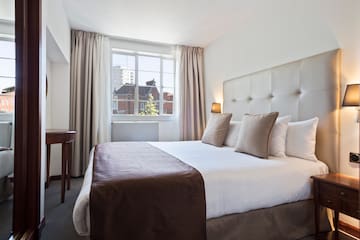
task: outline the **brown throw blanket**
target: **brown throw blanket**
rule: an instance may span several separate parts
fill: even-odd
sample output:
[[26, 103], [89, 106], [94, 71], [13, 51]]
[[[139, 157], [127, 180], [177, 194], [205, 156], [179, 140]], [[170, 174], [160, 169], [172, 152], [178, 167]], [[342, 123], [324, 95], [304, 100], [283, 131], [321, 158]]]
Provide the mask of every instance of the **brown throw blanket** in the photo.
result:
[[123, 142], [121, 143], [109, 143], [97, 145], [95, 150], [94, 161], [93, 180], [90, 195], [91, 240], [97, 240], [206, 240], [206, 209], [204, 185], [201, 174], [195, 169], [174, 157], [147, 143], [133, 142]]

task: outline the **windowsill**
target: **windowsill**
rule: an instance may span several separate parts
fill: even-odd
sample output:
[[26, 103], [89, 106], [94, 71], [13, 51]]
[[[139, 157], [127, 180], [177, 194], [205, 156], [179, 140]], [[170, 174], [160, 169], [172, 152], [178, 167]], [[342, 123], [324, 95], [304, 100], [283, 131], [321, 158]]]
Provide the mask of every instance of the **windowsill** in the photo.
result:
[[151, 116], [138, 116], [132, 115], [128, 116], [114, 115], [112, 117], [112, 123], [121, 122], [153, 122], [168, 121], [172, 121], [176, 120], [176, 116], [174, 115], [169, 115]]

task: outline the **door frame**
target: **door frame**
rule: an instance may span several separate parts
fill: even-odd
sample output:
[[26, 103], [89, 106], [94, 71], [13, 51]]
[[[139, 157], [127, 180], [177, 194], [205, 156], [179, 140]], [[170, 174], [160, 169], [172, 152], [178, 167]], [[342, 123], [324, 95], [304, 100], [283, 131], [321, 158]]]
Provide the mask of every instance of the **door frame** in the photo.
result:
[[12, 239], [23, 239], [30, 240], [39, 238], [40, 213], [41, 169], [41, 84], [41, 50], [42, 44], [41, 40], [42, 32], [42, 0], [15, 0], [15, 25], [16, 59], [15, 121], [14, 177], [13, 234]]

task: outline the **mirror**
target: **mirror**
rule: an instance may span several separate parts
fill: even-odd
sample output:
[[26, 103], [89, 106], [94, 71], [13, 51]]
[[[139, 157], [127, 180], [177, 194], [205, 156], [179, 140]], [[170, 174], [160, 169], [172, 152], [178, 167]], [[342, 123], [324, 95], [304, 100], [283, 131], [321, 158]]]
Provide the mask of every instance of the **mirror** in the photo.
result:
[[13, 180], [14, 158], [14, 123], [15, 117], [14, 115], [15, 97], [15, 25], [14, 27], [15, 12], [14, 0], [0, 0], [0, 239], [8, 239], [12, 229], [13, 195]]

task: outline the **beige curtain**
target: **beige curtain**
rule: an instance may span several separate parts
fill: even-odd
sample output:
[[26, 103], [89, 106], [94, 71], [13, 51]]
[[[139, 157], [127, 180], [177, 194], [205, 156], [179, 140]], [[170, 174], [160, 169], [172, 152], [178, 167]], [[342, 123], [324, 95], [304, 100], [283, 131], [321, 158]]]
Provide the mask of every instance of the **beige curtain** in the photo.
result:
[[179, 46], [179, 70], [180, 92], [180, 112], [181, 134], [182, 140], [197, 140], [201, 138], [205, 127], [205, 105], [204, 82], [204, 73], [203, 48], [195, 47]]
[[88, 164], [90, 149], [97, 144], [110, 141], [111, 122], [110, 79], [109, 69], [110, 55], [109, 40], [100, 34], [73, 30], [72, 33], [71, 50], [70, 109], [70, 129], [77, 131], [77, 135], [73, 150], [73, 155], [72, 176], [82, 176]]

